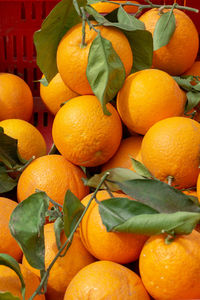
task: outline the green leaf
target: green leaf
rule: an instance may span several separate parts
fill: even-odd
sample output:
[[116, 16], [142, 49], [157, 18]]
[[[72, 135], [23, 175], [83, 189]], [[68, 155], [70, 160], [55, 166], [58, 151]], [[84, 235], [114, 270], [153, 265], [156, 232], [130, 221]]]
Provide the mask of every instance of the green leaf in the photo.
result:
[[120, 224], [122, 224], [130, 218], [134, 216], [140, 215], [143, 214], [153, 214], [158, 213], [158, 211], [146, 205], [136, 201], [128, 199], [129, 198], [110, 198], [110, 199], [99, 202], [98, 205], [99, 210], [102, 220], [103, 223], [106, 227], [107, 231], [111, 230], [115, 227]]
[[138, 174], [144, 177], [149, 178], [153, 178], [153, 176], [150, 172], [143, 164], [132, 157], [131, 158], [131, 162], [132, 160], [133, 167], [137, 174]]
[[[85, 181], [85, 185], [95, 188], [97, 187], [105, 173], [107, 172], [110, 174], [109, 175], [106, 180], [106, 183], [110, 190], [113, 191], [117, 191], [120, 189], [119, 185], [116, 184], [116, 182], [123, 182], [128, 180], [143, 179], [145, 179], [143, 177], [128, 169], [124, 168], [112, 168], [114, 169], [110, 169], [99, 174], [95, 174], [94, 176], [89, 179]], [[105, 184], [102, 184], [101, 189], [105, 189], [106, 188]]]
[[159, 214], [143, 214], [129, 218], [127, 221], [115, 227], [113, 231], [123, 232], [143, 234], [150, 235], [156, 235], [161, 233], [178, 234], [190, 234], [200, 220], [200, 213], [185, 212], [178, 212], [167, 214], [163, 213]]
[[1, 292], [0, 290], [0, 300], [20, 300], [20, 298], [16, 296], [15, 297], [12, 293], [8, 292]]
[[127, 31], [124, 32], [126, 36], [127, 37], [131, 47], [133, 55], [133, 60], [132, 73], [137, 71], [146, 69], [151, 68], [152, 64], [153, 56], [153, 40], [152, 35], [149, 31], [145, 30], [136, 30], [131, 32]]
[[185, 110], [185, 112], [191, 111], [190, 110], [198, 105], [200, 101], [200, 93], [196, 92], [189, 91], [189, 93], [188, 91], [186, 95], [187, 97], [187, 102]]
[[[119, 7], [118, 12], [118, 18], [119, 24], [123, 24], [125, 26], [122, 29], [133, 31], [134, 30], [145, 30], [145, 26], [143, 22], [138, 19], [134, 16], [130, 14], [129, 14], [121, 7]], [[125, 27], [126, 25], [128, 27]]]
[[44, 86], [47, 87], [48, 86], [48, 82], [46, 78], [44, 77], [43, 77], [39, 80], [36, 81], [39, 82]]
[[195, 204], [189, 197], [173, 187], [163, 182], [157, 180], [149, 179], [145, 179], [141, 180], [137, 179], [135, 180], [131, 180], [123, 182], [119, 182], [117, 183], [120, 187], [122, 191], [130, 196], [136, 200], [149, 206], [152, 208], [157, 210], [162, 213], [170, 213], [180, 211], [196, 212], [200, 212], [200, 206]]
[[[12, 269], [18, 276], [21, 282], [21, 291], [23, 299], [25, 299], [25, 285], [23, 277], [21, 272], [20, 267], [17, 261], [11, 256], [7, 254], [0, 253], [0, 265], [3, 265], [8, 267]], [[8, 299], [10, 298], [5, 298], [6, 296], [5, 294], [2, 299]], [[1, 293], [0, 295], [0, 300], [1, 298]], [[13, 298], [9, 299], [11, 300], [11, 299]], [[14, 300], [15, 298], [13, 299]]]
[[63, 231], [64, 227], [64, 223], [62, 218], [60, 217], [59, 217], [55, 220], [54, 225], [54, 229], [56, 240], [56, 242], [58, 250], [61, 248], [61, 241], [60, 236], [61, 238], [61, 232]]
[[0, 164], [0, 194], [3, 193], [13, 190], [13, 189], [17, 184], [17, 179], [14, 179], [9, 176], [7, 170], [3, 164], [1, 162]]
[[17, 205], [12, 214], [10, 220], [9, 225], [11, 233], [20, 245], [27, 260], [32, 267], [42, 270], [45, 269], [44, 258], [45, 249], [44, 242], [44, 232], [45, 216], [48, 209], [49, 203], [49, 199], [47, 195], [43, 192], [40, 192], [33, 194], [29, 197]]
[[46, 212], [46, 216], [49, 217], [49, 222], [55, 221], [57, 218], [61, 217], [61, 213], [59, 209], [55, 206], [52, 206], [51, 209]]
[[21, 166], [22, 164], [19, 158], [18, 153], [17, 144], [17, 140], [12, 138], [4, 133], [2, 129], [1, 128], [0, 135], [0, 161], [4, 163], [8, 168], [12, 168], [17, 166]]
[[154, 50], [157, 50], [162, 47], [168, 44], [176, 28], [176, 23], [174, 14], [172, 8], [169, 12], [163, 13], [157, 22], [155, 28], [153, 36], [153, 40]]
[[82, 213], [83, 212], [85, 207], [84, 206], [76, 196], [69, 190], [66, 193], [64, 202], [63, 207], [63, 211], [64, 227], [65, 235], [68, 237], [73, 230]]
[[111, 42], [103, 38], [98, 32], [98, 34], [92, 43], [89, 52], [88, 63], [86, 72], [87, 78], [94, 93], [97, 97], [101, 103], [103, 110], [105, 114], [110, 115], [110, 112], [106, 109], [106, 104], [113, 99], [123, 84], [125, 79], [125, 71], [124, 66], [119, 57], [113, 48]]
[[[41, 71], [45, 76], [48, 82], [50, 82], [52, 78], [56, 75], [58, 71], [57, 69], [56, 58], [57, 48], [60, 41], [67, 31], [73, 26], [82, 21], [76, 10], [73, 4], [73, 1], [66, 0], [62, 0], [57, 4], [47, 17], [42, 24], [41, 29], [35, 32], [34, 37], [34, 43], [36, 48], [37, 54], [37, 63]], [[80, 6], [84, 6], [86, 4], [86, 0], [79, 0], [78, 2]]]

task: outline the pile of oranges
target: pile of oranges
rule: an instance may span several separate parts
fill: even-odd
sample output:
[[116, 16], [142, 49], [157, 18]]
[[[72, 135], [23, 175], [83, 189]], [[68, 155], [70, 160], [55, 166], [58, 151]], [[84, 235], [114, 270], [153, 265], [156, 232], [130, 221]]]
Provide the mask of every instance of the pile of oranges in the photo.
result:
[[[114, 101], [105, 105], [110, 115], [104, 114], [101, 104], [93, 92], [86, 76], [87, 62], [91, 44], [97, 33], [86, 24], [85, 33], [85, 46], [81, 48], [82, 25], [78, 24], [71, 28], [61, 40], [57, 50], [57, 61], [58, 73], [46, 87], [40, 82], [40, 94], [42, 100], [50, 112], [55, 115], [52, 131], [53, 140], [58, 152], [54, 154], [48, 154], [45, 141], [41, 133], [31, 123], [33, 107], [33, 98], [30, 89], [25, 82], [16, 75], [4, 73], [0, 73], [0, 124], [5, 134], [17, 140], [18, 154], [22, 160], [34, 160], [19, 174], [13, 174], [14, 179], [19, 176], [17, 187], [17, 201], [21, 202], [38, 190], [44, 191], [54, 201], [62, 206], [68, 188], [86, 206], [92, 194], [81, 178], [87, 178], [83, 167], [101, 172], [117, 167], [127, 168], [134, 171], [131, 160], [132, 157], [144, 164], [155, 178], [173, 185], [177, 189], [194, 189], [194, 195], [200, 199], [200, 178], [199, 174], [200, 152], [200, 126], [199, 122], [200, 110], [199, 106], [195, 107], [195, 116], [193, 120], [184, 113], [187, 100], [185, 92], [181, 89], [172, 76], [189, 75], [200, 76], [200, 63], [197, 59], [199, 48], [199, 38], [198, 33], [191, 19], [182, 11], [174, 9], [176, 28], [170, 42], [153, 53], [153, 63], [151, 68], [130, 74], [134, 58], [134, 54], [125, 35], [118, 28], [98, 26], [102, 36], [109, 40], [124, 66], [126, 78]], [[195, 230], [190, 234], [175, 237], [171, 244], [165, 244], [165, 234], [151, 237], [140, 234], [107, 232], [99, 213], [98, 202], [93, 201], [85, 214], [66, 255], [58, 259], [51, 270], [45, 295], [37, 295], [34, 299], [61, 300], [111, 299], [140, 300], [156, 299], [161, 300], [200, 299], [200, 233]], [[17, 243], [9, 232], [9, 219], [17, 203], [9, 198], [0, 197], [0, 252], [9, 254], [18, 261], [26, 284], [26, 299], [28, 300], [36, 289], [40, 281], [40, 272], [30, 266]], [[22, 299], [20, 282], [14, 271], [5, 266], [0, 266], [0, 292], [10, 291], [13, 295]], [[45, 267], [49, 266], [58, 251], [54, 231], [54, 223], [47, 222], [44, 226], [45, 246]], [[141, 15], [140, 19], [153, 35], [156, 23], [160, 17], [159, 10], [154, 8]], [[107, 190], [102, 190], [97, 193], [97, 201], [111, 198]], [[128, 197], [119, 191], [113, 193], [113, 197]], [[107, 4], [106, 10], [116, 9], [115, 4]], [[67, 240], [64, 231], [61, 236], [61, 244]], [[93, 7], [100, 11], [102, 6], [94, 3]]]

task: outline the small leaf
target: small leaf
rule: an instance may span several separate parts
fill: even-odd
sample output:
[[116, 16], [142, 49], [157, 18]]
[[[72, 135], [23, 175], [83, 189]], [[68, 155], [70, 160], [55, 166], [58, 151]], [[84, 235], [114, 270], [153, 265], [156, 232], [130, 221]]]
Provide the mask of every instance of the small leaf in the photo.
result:
[[150, 172], [142, 163], [131, 157], [132, 162], [134, 170], [136, 171], [136, 173], [144, 177], [149, 178], [153, 178], [153, 176]]
[[187, 91], [192, 91], [194, 87], [191, 83], [193, 81], [193, 77], [192, 75], [189, 75], [185, 76], [173, 76], [173, 78], [178, 84], [181, 88]]
[[185, 112], [187, 112], [191, 110], [193, 108], [197, 106], [200, 102], [200, 93], [196, 92], [189, 91], [189, 93], [188, 91], [186, 95], [187, 97], [187, 104], [185, 110]]
[[163, 13], [157, 22], [155, 28], [153, 36], [153, 40], [154, 50], [157, 50], [162, 47], [168, 44], [176, 28], [176, 23], [174, 14], [172, 8], [169, 12]]
[[12, 293], [8, 292], [1, 292], [0, 290], [0, 300], [20, 300], [20, 298], [16, 296], [15, 297]]
[[[0, 253], [0, 265], [3, 265], [8, 267], [12, 269], [18, 276], [20, 280], [21, 284], [21, 291], [23, 299], [25, 299], [25, 285], [23, 277], [21, 272], [20, 267], [17, 261], [11, 256], [7, 254]], [[10, 298], [5, 298], [6, 297], [6, 295], [2, 295], [4, 298], [3, 297], [2, 299], [8, 299]], [[0, 299], [1, 299], [1, 297], [1, 293], [0, 295]], [[13, 299], [14, 300], [15, 298]]]
[[123, 84], [125, 79], [125, 71], [124, 66], [119, 57], [113, 48], [111, 42], [103, 38], [98, 32], [98, 34], [92, 43], [89, 52], [88, 63], [86, 72], [87, 78], [94, 93], [97, 97], [101, 103], [103, 110], [105, 114], [110, 115], [110, 112], [106, 109], [106, 104], [113, 99]]
[[143, 214], [154, 214], [159, 212], [146, 205], [136, 201], [128, 199], [129, 198], [109, 198], [111, 199], [100, 201], [98, 205], [99, 210], [102, 220], [103, 223], [106, 227], [107, 231], [111, 230], [115, 227], [120, 224], [122, 224], [130, 218], [134, 216], [140, 215]]
[[14, 179], [9, 176], [7, 172], [7, 169], [2, 165], [4, 164], [0, 163], [0, 194], [3, 193], [5, 193], [9, 191], [13, 190], [13, 189], [17, 184], [17, 179]]
[[26, 258], [30, 265], [35, 268], [40, 270], [45, 269], [44, 258], [45, 247], [44, 244], [44, 232], [45, 216], [48, 209], [49, 204], [49, 200], [47, 196], [44, 192], [40, 192], [33, 194], [29, 197], [17, 205], [12, 214], [10, 220], [9, 225], [11, 233], [17, 241], [21, 247]]
[[48, 82], [46, 78], [44, 77], [43, 77], [39, 80], [36, 81], [39, 82], [44, 86], [47, 87], [48, 86]]
[[64, 227], [64, 223], [62, 218], [60, 217], [58, 217], [54, 223], [54, 230], [56, 238], [56, 242], [58, 250], [61, 248], [61, 240], [60, 238], [62, 230], [63, 232]]
[[158, 180], [148, 179], [144, 179], [142, 180], [138, 179], [136, 180], [131, 180], [117, 183], [123, 192], [142, 203], [147, 205], [154, 209], [158, 210], [159, 212], [166, 213], [170, 213], [180, 211], [196, 212], [200, 212], [200, 206], [195, 204], [189, 197], [173, 187], [165, 183]]
[[[99, 174], [96, 174], [92, 177], [86, 181], [85, 180], [85, 185], [95, 188], [97, 187], [105, 173], [107, 172], [110, 174], [109, 175], [106, 180], [106, 183], [111, 191], [117, 191], [121, 188], [116, 184], [116, 182], [120, 182], [127, 181], [127, 180], [144, 179], [143, 177], [128, 169], [124, 168], [112, 168], [114, 169], [110, 169]], [[101, 189], [106, 189], [105, 184], [102, 184]]]
[[134, 16], [130, 14], [129, 14], [121, 7], [119, 7], [118, 12], [118, 18], [119, 24], [127, 25], [127, 28], [125, 29], [125, 26], [123, 29], [127, 30], [128, 27], [130, 31], [137, 30], [145, 30], [145, 26], [143, 22], [138, 19]]
[[69, 190], [66, 193], [63, 207], [63, 211], [64, 227], [65, 234], [68, 238], [74, 228], [81, 215], [84, 210], [85, 207], [84, 206], [76, 196]]
[[[56, 75], [58, 71], [57, 69], [56, 58], [57, 48], [60, 41], [66, 32], [73, 26], [81, 22], [81, 17], [77, 13], [72, 1], [66, 0], [62, 0], [56, 5], [47, 17], [42, 24], [41, 29], [35, 32], [34, 37], [34, 43], [36, 48], [37, 54], [37, 63], [41, 71], [45, 76], [48, 82], [50, 82], [52, 78]], [[79, 0], [78, 2], [80, 6], [84, 6], [86, 4], [86, 0]]]

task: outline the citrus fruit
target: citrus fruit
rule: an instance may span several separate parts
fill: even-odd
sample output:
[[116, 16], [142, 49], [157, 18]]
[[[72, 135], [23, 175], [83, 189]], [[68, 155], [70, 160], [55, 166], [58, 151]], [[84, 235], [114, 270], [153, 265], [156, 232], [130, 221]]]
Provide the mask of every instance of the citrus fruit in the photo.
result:
[[[22, 300], [23, 299], [21, 293], [21, 283], [19, 278], [15, 271], [8, 267], [3, 265], [0, 265], [0, 291], [3, 292], [9, 292], [13, 294], [13, 296], [18, 297]], [[25, 292], [25, 300], [29, 300], [32, 295], [40, 284], [39, 278], [34, 273], [29, 270], [24, 266], [20, 264], [20, 268], [24, 279], [26, 289]], [[43, 295], [38, 295], [33, 298], [36, 300], [45, 300], [45, 296]], [[5, 298], [8, 299], [10, 298]]]
[[8, 119], [0, 122], [0, 127], [4, 128], [4, 133], [9, 136], [13, 138], [18, 140], [18, 143], [17, 143], [19, 155], [24, 159], [27, 160], [31, 159], [33, 156], [38, 157], [42, 156], [46, 154], [46, 143], [42, 135], [36, 127], [26, 121], [18, 119]]
[[115, 108], [109, 103], [107, 104], [107, 108], [111, 114], [110, 116], [104, 114], [99, 100], [93, 95], [82, 96], [76, 97], [67, 102], [59, 111], [56, 115], [53, 124], [52, 132], [54, 143], [61, 154], [68, 160], [77, 165], [89, 167], [103, 164], [113, 156], [117, 149], [120, 143], [122, 135], [122, 127], [120, 118]]
[[[82, 95], [89, 94], [94, 94], [90, 86], [86, 76], [86, 71], [88, 59], [89, 52], [91, 44], [97, 35], [96, 31], [90, 29], [86, 22], [85, 35], [85, 40], [86, 46], [82, 47], [81, 45], [82, 37], [82, 24], [78, 24], [71, 28], [62, 39], [58, 47], [57, 54], [57, 64], [59, 72], [65, 84], [71, 89], [77, 93]], [[111, 42], [114, 49], [120, 58], [124, 66], [127, 75], [130, 73], [132, 66], [133, 61], [131, 48], [127, 39], [123, 32], [117, 29], [112, 27], [98, 26], [97, 29], [101, 31], [101, 36], [105, 38]]]
[[[51, 269], [47, 287], [47, 291], [46, 295], [48, 300], [62, 300], [66, 289], [71, 280], [76, 274], [80, 270], [87, 265], [95, 261], [94, 257], [86, 250], [82, 243], [78, 231], [74, 235], [72, 243], [66, 254], [62, 257], [59, 257]], [[56, 255], [58, 251], [56, 243], [54, 228], [54, 223], [49, 223], [44, 226], [45, 248], [45, 267], [48, 268], [48, 267]], [[23, 264], [33, 272], [39, 276], [40, 276], [39, 270], [32, 268], [28, 263], [24, 255], [23, 258]], [[65, 243], [66, 237], [63, 231], [61, 234], [61, 244]]]
[[182, 117], [173, 117], [162, 120], [153, 125], [146, 134], [143, 139], [141, 150], [142, 159], [144, 164], [154, 176], [163, 181], [167, 181], [168, 176], [173, 176], [173, 185], [178, 188], [186, 188], [196, 186], [197, 179], [199, 172], [200, 142], [200, 124], [194, 120]]
[[0, 197], [0, 241], [1, 239], [0, 248], [0, 253], [4, 253], [8, 254], [14, 258], [19, 262], [22, 256], [22, 251], [20, 247], [16, 241], [10, 233], [9, 224], [10, 217], [13, 211], [16, 207], [17, 203], [9, 199], [4, 197]]
[[22, 119], [28, 121], [30, 120], [32, 114], [33, 108], [33, 99], [31, 91], [28, 85], [19, 77], [13, 74], [5, 73], [0, 73], [0, 108], [1, 106], [0, 115], [0, 121], [7, 119], [14, 118]]
[[84, 300], [88, 299], [93, 300], [107, 299], [112, 300], [120, 299], [133, 300], [150, 300], [150, 299], [146, 291], [140, 278], [137, 274], [125, 267], [119, 264], [113, 262], [107, 261], [99, 261], [91, 264], [85, 267], [80, 271], [77, 274], [72, 280], [69, 285], [64, 296], [64, 300]]
[[[197, 56], [199, 45], [199, 37], [198, 32], [193, 22], [183, 11], [174, 8], [173, 12], [175, 17], [176, 27], [174, 32], [168, 44], [153, 52], [153, 64], [154, 68], [160, 69], [172, 75], [180, 75], [190, 68], [194, 62]], [[146, 12], [139, 18], [145, 25], [147, 30], [153, 34], [155, 29], [156, 24], [160, 17], [159, 9], [153, 8]], [[163, 10], [166, 12], [170, 10]]]
[[129, 137], [122, 140], [118, 149], [114, 156], [106, 163], [102, 166], [102, 171], [104, 171], [110, 169], [119, 167], [122, 168], [126, 168], [131, 169], [133, 168], [131, 158], [132, 157], [136, 159], [141, 147], [143, 137], [141, 136], [131, 136], [133, 137]]
[[[87, 211], [82, 220], [80, 228], [81, 238], [85, 246], [91, 254], [100, 260], [107, 260], [123, 264], [131, 262], [138, 259], [140, 252], [147, 237], [143, 235], [137, 234], [127, 233], [111, 232], [107, 232], [106, 227], [103, 225], [99, 211], [99, 205], [94, 200], [89, 207]], [[107, 191], [102, 190], [97, 192], [97, 200], [100, 201], [111, 198], [110, 197]], [[92, 195], [91, 193], [82, 200], [82, 203], [86, 206]], [[126, 194], [114, 193], [113, 194], [114, 197], [123, 197], [127, 198]]]
[[186, 75], [199, 76], [200, 76], [200, 61], [198, 60], [196, 60], [188, 70], [181, 75], [185, 75], [184, 76]]
[[78, 96], [78, 94], [69, 89], [64, 83], [59, 73], [57, 73], [47, 86], [44, 86], [41, 82], [40, 85], [40, 94], [42, 101], [43, 101], [50, 112], [55, 115], [60, 108], [61, 104], [76, 96]]
[[153, 236], [146, 242], [141, 252], [139, 260], [139, 266], [141, 278], [146, 289], [152, 297], [159, 300], [186, 299], [200, 299], [200, 283], [199, 279], [200, 273], [200, 233], [194, 230], [190, 235], [177, 236], [170, 244], [165, 244], [165, 235]]
[[[124, 1], [116, 0], [115, 3], [103, 2], [99, 2], [91, 4], [92, 7], [97, 11], [102, 14], [110, 13], [112, 11], [120, 7], [121, 6], [116, 3], [123, 4], [127, 1]], [[133, 14], [137, 12], [138, 11], [138, 7], [137, 6], [129, 5], [123, 5], [123, 9], [128, 13]], [[139, 4], [138, 2], [134, 1], [129, 1], [129, 3], [138, 4]]]
[[87, 195], [88, 191], [89, 191], [88, 187], [84, 186], [82, 179], [85, 175], [82, 170], [65, 159], [63, 156], [54, 154], [56, 155], [46, 155], [36, 159], [29, 164], [23, 172], [20, 177], [18, 182], [17, 191], [17, 197], [19, 202], [21, 202], [32, 194], [35, 193], [36, 189], [46, 192], [49, 197], [55, 201], [62, 205], [64, 201], [65, 195], [68, 189], [73, 193], [80, 199]]
[[146, 69], [129, 75], [126, 79], [123, 86], [118, 93], [117, 98], [117, 109], [125, 125], [131, 130], [144, 135], [152, 125], [161, 120], [169, 117], [181, 115], [184, 111], [185, 99], [181, 90], [173, 78], [164, 71], [152, 69]]

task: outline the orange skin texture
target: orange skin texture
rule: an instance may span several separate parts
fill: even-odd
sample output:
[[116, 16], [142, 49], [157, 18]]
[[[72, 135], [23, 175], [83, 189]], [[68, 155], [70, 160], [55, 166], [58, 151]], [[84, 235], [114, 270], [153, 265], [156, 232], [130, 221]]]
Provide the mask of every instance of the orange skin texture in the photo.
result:
[[118, 93], [117, 98], [117, 109], [121, 118], [124, 123], [130, 130], [144, 135], [151, 126], [162, 119], [183, 114], [186, 99], [178, 85], [172, 77], [163, 71], [154, 69], [146, 69], [129, 75], [126, 79], [123, 86]]
[[[112, 3], [104, 2], [106, 3], [99, 2], [97, 3], [91, 4], [91, 5], [94, 9], [100, 13], [109, 13], [114, 10], [120, 7], [120, 5]], [[128, 13], [136, 13], [138, 11], [138, 7], [136, 6], [132, 6], [126, 5], [122, 8]], [[127, 1], [121, 1], [117, 0], [114, 2], [121, 4], [122, 4]], [[138, 4], [138, 2], [134, 1], [128, 1], [132, 3]]]
[[[199, 37], [198, 32], [194, 24], [190, 18], [182, 11], [175, 9], [173, 11], [175, 16], [176, 24], [176, 28], [174, 33], [168, 44], [155, 51], [153, 55], [153, 67], [163, 70], [172, 75], [180, 75], [190, 68], [194, 62], [197, 56], [199, 45]], [[147, 30], [153, 34], [154, 32], [155, 26], [159, 18], [160, 18], [158, 9], [151, 9], [145, 13], [139, 18], [145, 25]], [[168, 10], [164, 10], [165, 13]]]
[[144, 286], [152, 297], [157, 300], [165, 300], [200, 299], [200, 280], [199, 282], [200, 275], [200, 233], [194, 230], [191, 234], [187, 235], [177, 236], [171, 244], [165, 244], [165, 235], [152, 236], [145, 244], [140, 255], [139, 264], [140, 273]]
[[31, 91], [28, 85], [19, 77], [13, 74], [5, 73], [0, 73], [0, 108], [1, 106], [0, 113], [0, 121], [12, 118], [16, 118], [24, 120], [29, 121], [31, 117], [33, 109], [33, 99]]
[[114, 156], [105, 164], [102, 167], [102, 172], [107, 170], [110, 169], [120, 167], [120, 168], [124, 168], [133, 169], [131, 158], [132, 157], [136, 159], [137, 155], [138, 155], [141, 148], [142, 141], [143, 137], [141, 136], [131, 136], [133, 137], [129, 137], [122, 140], [118, 149]]
[[42, 100], [50, 112], [55, 115], [58, 111], [63, 103], [74, 97], [78, 96], [78, 94], [69, 89], [67, 85], [65, 85], [59, 73], [57, 73], [48, 85], [49, 86], [44, 86], [41, 82], [40, 85], [40, 95]]
[[137, 274], [125, 267], [119, 264], [113, 262], [107, 261], [99, 261], [89, 265], [84, 268], [73, 278], [68, 287], [64, 296], [64, 300], [100, 300], [104, 299], [115, 300], [119, 300], [123, 299], [130, 300], [151, 300], [147, 293], [140, 278]]
[[[147, 236], [137, 234], [127, 233], [111, 232], [107, 232], [105, 227], [102, 222], [97, 203], [93, 200], [81, 222], [80, 231], [82, 241], [85, 246], [91, 254], [100, 260], [107, 260], [123, 264], [131, 262], [137, 260], [142, 249], [143, 245], [147, 239]], [[107, 191], [102, 190], [97, 193], [97, 199], [100, 201], [111, 198], [107, 192]], [[86, 206], [92, 195], [91, 193], [82, 200], [82, 203]], [[113, 197], [123, 197], [127, 198], [127, 195], [118, 193], [113, 193]]]
[[[86, 23], [85, 35], [86, 37], [85, 41], [87, 46], [81, 47], [82, 35], [82, 24], [80, 23], [71, 28], [62, 39], [58, 47], [57, 54], [57, 64], [59, 72], [62, 78], [65, 83], [69, 88], [77, 93], [82, 95], [89, 94], [94, 94], [90, 86], [86, 76], [86, 71], [90, 47], [92, 42], [98, 34], [94, 30], [90, 30], [88, 24]], [[127, 75], [130, 73], [132, 66], [133, 61], [131, 48], [129, 43], [125, 35], [119, 30], [115, 28], [100, 26], [96, 27], [101, 31], [101, 36], [105, 38], [111, 42], [114, 49], [120, 58], [124, 66]]]
[[60, 153], [67, 159], [76, 165], [89, 167], [101, 165], [110, 159], [115, 153], [121, 141], [122, 133], [122, 127], [120, 118], [115, 108], [109, 103], [107, 104], [107, 108], [111, 114], [110, 116], [104, 114], [99, 100], [93, 95], [82, 96], [76, 97], [67, 102], [58, 112], [55, 117], [52, 130], [53, 139], [56, 146]]
[[32, 194], [35, 193], [36, 189], [46, 192], [49, 197], [58, 203], [62, 205], [64, 201], [65, 195], [68, 189], [77, 196], [80, 200], [87, 195], [89, 191], [88, 187], [84, 186], [83, 182], [81, 178], [85, 177], [84, 172], [78, 167], [66, 160], [63, 156], [59, 155], [46, 155], [35, 160], [24, 170], [19, 179], [17, 189], [17, 193], [18, 203], [24, 200]]
[[172, 183], [176, 188], [187, 188], [196, 186], [197, 179], [199, 172], [200, 142], [200, 124], [194, 120], [182, 117], [173, 117], [160, 121], [151, 127], [143, 139], [141, 150], [142, 159], [144, 164], [155, 177], [163, 181], [167, 181], [167, 176], [173, 176], [174, 179]]
[[0, 122], [0, 127], [3, 127], [4, 131], [5, 134], [13, 138], [18, 140], [18, 145], [17, 143], [19, 155], [23, 158], [23, 159], [28, 160], [35, 156], [36, 158], [42, 156], [46, 154], [46, 143], [42, 135], [36, 127], [26, 121], [18, 119], [8, 119]]
[[[48, 282], [47, 288], [46, 299], [51, 300], [63, 300], [64, 294], [67, 287], [70, 282], [75, 275], [84, 267], [89, 264], [94, 263], [95, 259], [85, 248], [82, 243], [78, 232], [76, 232], [71, 245], [65, 256], [58, 258], [51, 270]], [[57, 254], [58, 250], [56, 243], [55, 235], [54, 230], [54, 223], [49, 223], [44, 226], [45, 244], [45, 267], [47, 268]], [[29, 265], [24, 255], [22, 264], [24, 265], [40, 277], [40, 271], [34, 268]], [[66, 241], [66, 237], [63, 231], [61, 234], [61, 245]]]
[[[15, 296], [19, 297], [19, 299], [23, 299], [21, 293], [21, 284], [20, 280], [18, 276], [13, 270], [6, 266], [2, 265], [0, 265], [0, 291], [3, 292], [10, 292]], [[29, 300], [32, 295], [40, 284], [39, 278], [32, 272], [24, 266], [20, 264], [20, 268], [23, 276], [26, 288], [25, 296], [25, 300]], [[33, 299], [38, 300], [45, 300], [45, 296], [43, 295], [38, 295]]]
[[13, 257], [19, 262], [22, 256], [22, 251], [18, 244], [12, 235], [11, 235], [9, 227], [9, 223], [10, 217], [13, 211], [16, 207], [17, 203], [9, 199], [4, 197], [0, 197], [0, 241], [1, 239], [0, 248], [0, 253], [5, 253]]

